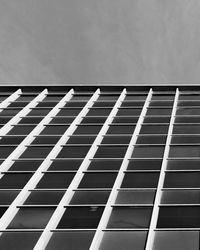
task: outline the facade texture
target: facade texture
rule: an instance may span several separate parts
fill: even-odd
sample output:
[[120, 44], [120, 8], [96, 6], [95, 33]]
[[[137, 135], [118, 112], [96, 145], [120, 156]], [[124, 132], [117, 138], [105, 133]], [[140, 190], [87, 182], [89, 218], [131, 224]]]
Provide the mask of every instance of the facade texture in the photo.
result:
[[199, 250], [200, 213], [200, 87], [150, 87], [146, 86], [140, 87], [111, 86], [99, 87], [20, 87], [10, 87], [0, 87], [0, 172], [0, 249], [11, 250], [43, 250], [164, 250]]

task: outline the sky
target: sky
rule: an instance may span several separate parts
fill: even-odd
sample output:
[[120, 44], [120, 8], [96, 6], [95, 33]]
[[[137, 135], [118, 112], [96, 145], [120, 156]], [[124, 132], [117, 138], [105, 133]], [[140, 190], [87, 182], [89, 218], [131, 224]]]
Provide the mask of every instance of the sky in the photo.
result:
[[0, 0], [0, 84], [108, 84], [183, 84], [200, 83], [200, 0], [194, 0], [64, 0]]

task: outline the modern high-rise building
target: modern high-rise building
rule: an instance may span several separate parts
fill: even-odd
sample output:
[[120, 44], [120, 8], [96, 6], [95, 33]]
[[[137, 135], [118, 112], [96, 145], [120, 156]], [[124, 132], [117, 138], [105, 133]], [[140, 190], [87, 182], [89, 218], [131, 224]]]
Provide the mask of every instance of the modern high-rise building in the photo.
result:
[[0, 249], [5, 250], [168, 250], [200, 250], [200, 86], [140, 86], [111, 86], [20, 86], [0, 86], [0, 93], [0, 203]]

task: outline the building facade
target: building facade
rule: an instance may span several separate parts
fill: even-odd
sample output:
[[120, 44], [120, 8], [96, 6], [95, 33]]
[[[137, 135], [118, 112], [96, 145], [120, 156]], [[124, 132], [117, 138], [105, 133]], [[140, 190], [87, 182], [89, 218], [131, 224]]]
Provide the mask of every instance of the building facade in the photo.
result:
[[50, 250], [168, 250], [198, 250], [200, 246], [199, 240], [200, 220], [200, 86], [127, 86], [75, 86], [27, 87], [5, 86], [0, 87], [0, 160], [1, 164], [0, 187], [0, 249], [11, 250], [45, 249]]

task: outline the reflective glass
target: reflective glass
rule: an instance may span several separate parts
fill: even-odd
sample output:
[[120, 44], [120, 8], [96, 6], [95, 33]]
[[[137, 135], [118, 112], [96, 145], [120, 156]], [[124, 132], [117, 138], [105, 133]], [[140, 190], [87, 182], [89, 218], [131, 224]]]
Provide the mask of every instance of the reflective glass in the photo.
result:
[[44, 158], [49, 154], [53, 147], [41, 146], [29, 146], [24, 152], [20, 157], [21, 158]]
[[100, 130], [102, 127], [103, 126], [91, 125], [79, 125], [74, 132], [75, 136], [77, 134], [97, 134]]
[[99, 160], [92, 160], [88, 168], [88, 170], [118, 170], [120, 168], [122, 161], [123, 160], [118, 160], [112, 159], [114, 160], [107, 159], [105, 160], [101, 159]]
[[90, 146], [64, 146], [58, 155], [57, 158], [81, 158], [85, 157], [88, 152], [90, 148]]
[[75, 171], [73, 170], [78, 170], [78, 169], [82, 162], [82, 160], [72, 160], [58, 159], [60, 160], [54, 159], [56, 160], [53, 160], [51, 165], [50, 166], [48, 170], [55, 171], [62, 171], [67, 170], [71, 171], [69, 170]]
[[132, 154], [132, 158], [162, 158], [164, 151], [165, 147], [163, 146], [150, 146], [152, 147], [146, 146], [135, 146]]
[[63, 191], [32, 191], [24, 203], [26, 205], [57, 205], [60, 201], [65, 192]]
[[147, 160], [143, 159], [136, 159], [138, 160], [134, 159], [136, 160], [130, 160], [128, 165], [127, 170], [160, 170], [162, 164], [162, 160], [150, 159]]
[[9, 169], [9, 171], [33, 171], [37, 170], [37, 168], [41, 165], [42, 161], [43, 160], [16, 160], [18, 161], [14, 161], [14, 163], [12, 165]]
[[134, 132], [135, 126], [136, 125], [110, 125], [109, 130], [108, 128], [107, 134], [132, 134]]
[[8, 174], [4, 174], [2, 178], [0, 180], [0, 189], [20, 189], [24, 187], [29, 179], [33, 176], [32, 175], [31, 173], [17, 173], [13, 174], [9, 173], [10, 174], [6, 173]]
[[167, 134], [168, 132], [168, 125], [144, 125], [141, 127], [140, 134]]
[[157, 185], [159, 177], [159, 173], [155, 172], [150, 172], [142, 173], [132, 172], [130, 173], [125, 173], [125, 174], [121, 187], [124, 188], [153, 188], [157, 187]]
[[173, 132], [173, 134], [200, 134], [200, 125], [193, 125], [189, 124], [191, 125], [174, 125]]
[[162, 196], [161, 203], [164, 204], [200, 204], [200, 190], [172, 190], [174, 191], [168, 190], [166, 190], [162, 192]]
[[194, 157], [200, 157], [200, 146], [187, 146], [183, 145], [185, 146], [179, 145], [181, 146], [171, 146], [170, 149], [169, 153], [169, 157], [175, 158]]
[[147, 136], [138, 136], [137, 142], [135, 143], [140, 144], [165, 144], [167, 136], [161, 136], [159, 135], [155, 136], [151, 136], [145, 135]]
[[110, 191], [75, 191], [75, 192], [70, 203], [70, 204], [77, 205], [77, 204], [82, 205], [91, 204], [89, 205], [98, 204], [106, 204], [108, 198], [110, 194]]
[[10, 205], [17, 196], [19, 193], [19, 191], [11, 190], [0, 190], [0, 205]]
[[127, 148], [127, 146], [99, 146], [95, 154], [94, 158], [123, 158], [126, 152]]
[[153, 204], [155, 193], [155, 191], [149, 190], [123, 190], [119, 191], [116, 199], [115, 204]]
[[167, 170], [191, 170], [200, 169], [200, 160], [191, 159], [187, 159], [181, 160], [175, 159], [177, 160], [168, 160], [167, 163]]

